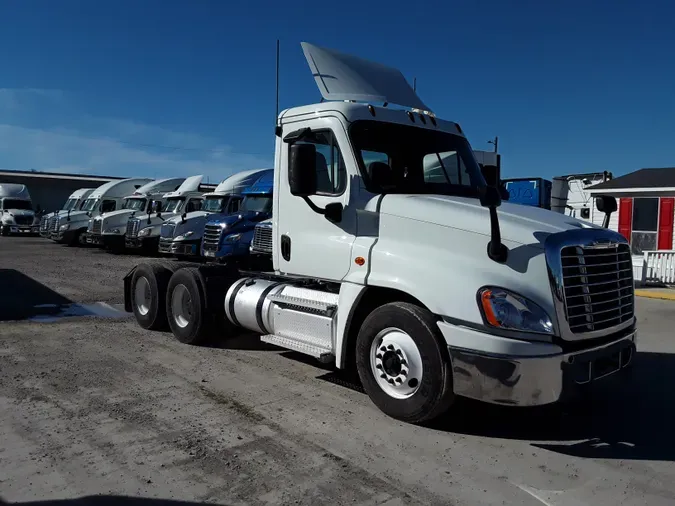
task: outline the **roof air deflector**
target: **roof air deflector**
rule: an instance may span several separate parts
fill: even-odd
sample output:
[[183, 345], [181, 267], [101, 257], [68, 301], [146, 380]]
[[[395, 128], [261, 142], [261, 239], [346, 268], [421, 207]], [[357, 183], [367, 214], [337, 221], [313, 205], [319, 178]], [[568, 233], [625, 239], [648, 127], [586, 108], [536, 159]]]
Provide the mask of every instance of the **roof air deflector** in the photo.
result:
[[333, 50], [302, 42], [303, 51], [320, 93], [325, 100], [334, 100], [385, 103], [396, 104], [403, 107], [431, 112], [429, 108], [424, 104], [399, 70], [391, 67]]

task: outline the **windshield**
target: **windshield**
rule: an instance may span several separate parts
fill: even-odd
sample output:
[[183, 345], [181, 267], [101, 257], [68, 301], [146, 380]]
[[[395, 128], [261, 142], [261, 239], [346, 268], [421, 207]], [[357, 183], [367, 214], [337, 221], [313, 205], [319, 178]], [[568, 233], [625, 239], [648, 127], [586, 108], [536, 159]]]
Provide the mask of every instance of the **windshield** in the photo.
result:
[[25, 200], [11, 199], [3, 199], [3, 209], [7, 210], [11, 209], [24, 210], [32, 210], [32, 206], [30, 201]]
[[179, 213], [184, 205], [185, 199], [181, 197], [182, 198], [174, 198], [168, 199], [166, 203], [162, 212], [169, 213]]
[[124, 201], [123, 209], [133, 210], [140, 211], [145, 209], [146, 199], [142, 198], [141, 199], [137, 198], [129, 198]]
[[66, 210], [70, 210], [74, 208], [77, 202], [77, 199], [71, 198], [69, 198], [64, 205], [63, 209]]
[[90, 198], [86, 199], [81, 209], [83, 211], [92, 211], [95, 207], [98, 201], [98, 198]]
[[204, 201], [201, 210], [209, 212], [220, 212], [222, 208], [229, 198], [225, 197], [207, 197]]
[[272, 207], [272, 195], [247, 195], [243, 201], [239, 211], [244, 212], [267, 212], [271, 211]]
[[409, 126], [365, 120], [355, 122], [350, 129], [350, 134], [361, 170], [367, 180], [369, 190], [378, 193], [434, 194], [478, 197], [478, 188], [486, 185], [479, 166], [467, 141], [463, 137], [444, 132]]

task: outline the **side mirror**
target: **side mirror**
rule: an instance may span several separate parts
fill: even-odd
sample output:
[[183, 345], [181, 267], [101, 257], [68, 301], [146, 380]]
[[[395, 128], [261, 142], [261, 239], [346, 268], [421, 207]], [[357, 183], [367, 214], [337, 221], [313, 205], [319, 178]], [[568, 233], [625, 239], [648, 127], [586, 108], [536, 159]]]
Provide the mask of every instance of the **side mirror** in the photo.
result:
[[596, 198], [596, 206], [599, 211], [606, 214], [603, 220], [603, 228], [608, 228], [611, 214], [617, 210], [617, 203], [615, 198], [611, 196], [602, 195], [597, 197]]
[[495, 208], [501, 206], [501, 193], [500, 189], [496, 186], [489, 185], [480, 189], [480, 202], [483, 207]]
[[295, 196], [306, 197], [315, 194], [317, 189], [316, 172], [316, 146], [313, 144], [294, 144], [290, 146], [289, 177], [289, 183], [291, 194]]
[[492, 165], [481, 165], [481, 171], [486, 182], [488, 186], [498, 187], [500, 183], [500, 168], [496, 166]]

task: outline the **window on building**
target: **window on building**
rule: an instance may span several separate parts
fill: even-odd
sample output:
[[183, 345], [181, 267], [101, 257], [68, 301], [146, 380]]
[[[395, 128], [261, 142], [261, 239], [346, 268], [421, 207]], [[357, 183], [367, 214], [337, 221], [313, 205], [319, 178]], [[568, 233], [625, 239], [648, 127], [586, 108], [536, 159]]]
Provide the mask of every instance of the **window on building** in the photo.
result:
[[633, 198], [633, 204], [632, 224], [631, 241], [631, 252], [635, 255], [642, 255], [644, 251], [657, 250], [659, 198]]

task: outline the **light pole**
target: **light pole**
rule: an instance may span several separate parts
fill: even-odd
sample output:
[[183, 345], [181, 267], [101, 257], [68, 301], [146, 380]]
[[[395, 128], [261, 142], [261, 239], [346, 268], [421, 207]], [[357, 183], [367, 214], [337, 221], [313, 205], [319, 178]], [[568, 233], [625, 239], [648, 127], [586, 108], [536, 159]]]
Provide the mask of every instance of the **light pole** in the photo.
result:
[[487, 143], [489, 144], [493, 144], [494, 146], [494, 152], [497, 153], [498, 151], [498, 136], [497, 136], [493, 139], [495, 140], [488, 140]]

